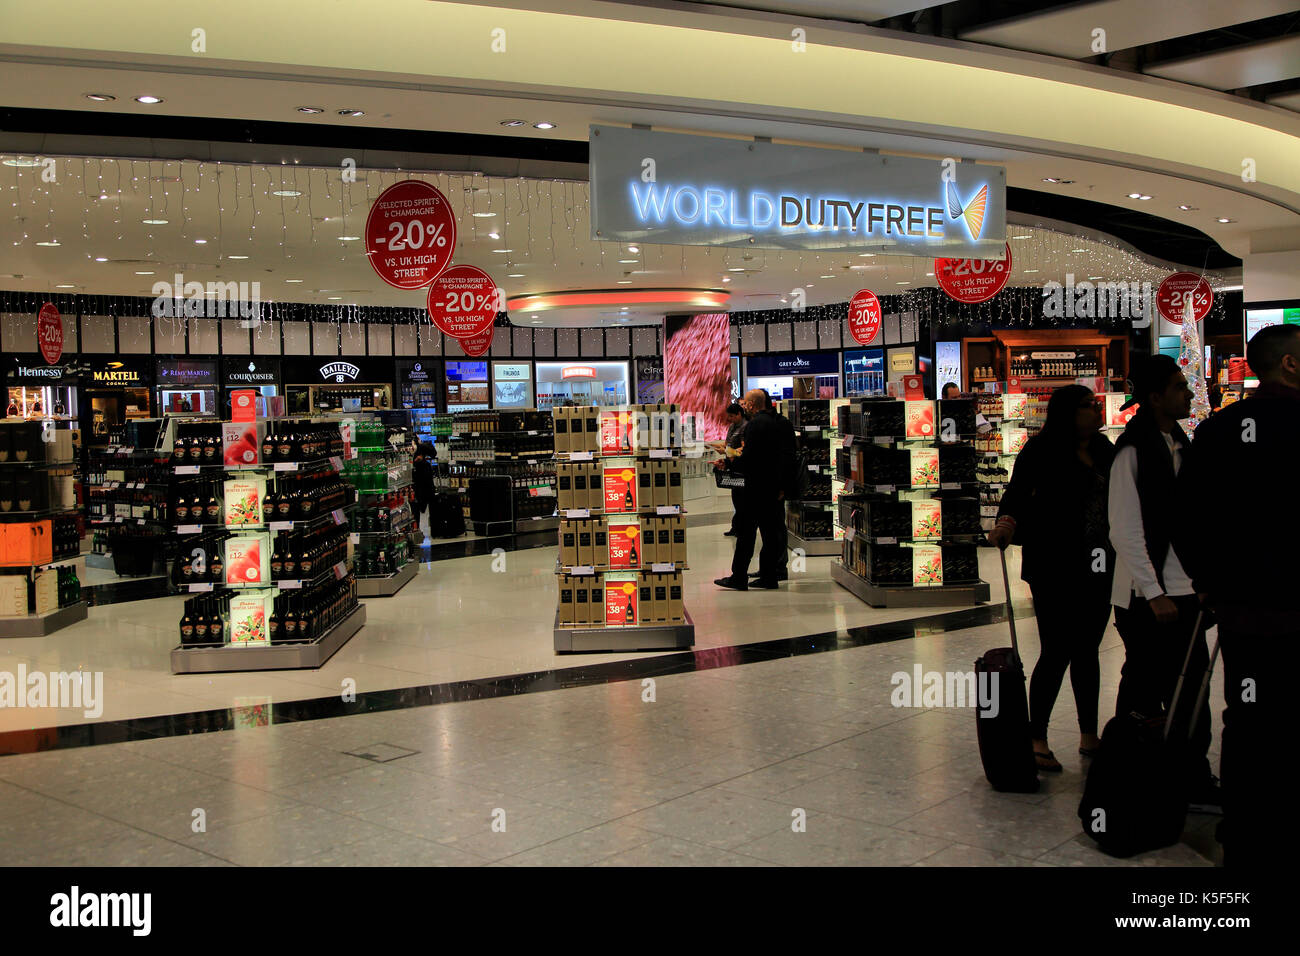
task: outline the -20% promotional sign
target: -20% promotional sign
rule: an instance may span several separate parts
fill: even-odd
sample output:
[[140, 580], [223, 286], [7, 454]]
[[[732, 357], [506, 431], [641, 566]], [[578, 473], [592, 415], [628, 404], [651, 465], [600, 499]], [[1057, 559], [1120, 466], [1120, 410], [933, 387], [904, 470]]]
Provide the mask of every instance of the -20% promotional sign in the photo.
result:
[[1162, 281], [1157, 292], [1156, 300], [1158, 311], [1163, 318], [1173, 324], [1182, 325], [1188, 305], [1190, 304], [1194, 320], [1198, 322], [1209, 313], [1213, 300], [1213, 292], [1207, 281], [1202, 277], [1192, 273], [1181, 272], [1170, 275]]
[[1006, 286], [1012, 269], [1012, 255], [1008, 242], [1004, 260], [936, 258], [934, 262], [935, 277], [939, 285], [948, 296], [962, 304], [976, 304], [992, 298]]
[[877, 337], [880, 331], [882, 312], [878, 298], [872, 291], [863, 289], [857, 292], [850, 301], [848, 313], [850, 332], [859, 344], [870, 345]]
[[505, 310], [504, 295], [487, 273], [474, 266], [462, 264], [450, 267], [428, 288], [427, 309], [433, 325], [446, 335], [460, 339], [467, 339], [491, 329], [497, 313]]
[[419, 180], [407, 180], [386, 188], [372, 205], [367, 218], [365, 234], [366, 252], [375, 271], [389, 285], [406, 290], [425, 288], [448, 268], [456, 246], [456, 221], [448, 200], [436, 187]]

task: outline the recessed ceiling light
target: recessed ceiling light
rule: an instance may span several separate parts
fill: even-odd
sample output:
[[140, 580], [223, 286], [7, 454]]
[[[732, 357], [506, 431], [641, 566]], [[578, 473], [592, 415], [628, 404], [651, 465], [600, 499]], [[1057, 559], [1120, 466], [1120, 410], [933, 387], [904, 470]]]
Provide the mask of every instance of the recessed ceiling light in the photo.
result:
[[617, 284], [631, 284], [631, 280], [619, 280], [618, 279]]
[[1138, 197], [1140, 200], [1145, 201], [1152, 199], [1151, 195], [1144, 194]]
[[1101, 276], [1088, 276], [1087, 278], [1090, 280], [1098, 280], [1104, 278]]
[[40, 159], [12, 158], [8, 158], [1, 161], [3, 165], [13, 167], [24, 168], [35, 167], [41, 165]]
[[1076, 181], [1054, 177], [1046, 177], [1041, 181], [1054, 184], [1072, 184]]
[[364, 115], [364, 111], [353, 109], [342, 109], [337, 111], [339, 116], [354, 117], [359, 117]]
[[517, 127], [526, 125], [526, 121], [518, 119], [512, 119], [508, 120], [500, 121], [499, 125], [510, 127]]
[[859, 257], [867, 258], [875, 257], [875, 254], [869, 253], [859, 254]]
[[928, 277], [934, 277], [935, 273], [931, 272], [929, 272], [925, 274]]
[[289, 189], [285, 189], [283, 190], [276, 190], [272, 192], [272, 196], [283, 197], [297, 197], [302, 195], [301, 191]]
[[724, 276], [721, 280], [722, 282], [727, 283], [731, 281], [731, 278], [728, 276]]
[[810, 288], [814, 286], [816, 284], [810, 282], [806, 283], [805, 282], [805, 287], [809, 287]]
[[1083, 248], [1079, 248], [1071, 250], [1074, 253], [1085, 253], [1087, 250]]
[[1032, 274], [1040, 271], [1037, 269], [1027, 269], [1022, 271], [1025, 274]]
[[153, 105], [162, 103], [163, 99], [159, 97], [151, 95], [143, 95], [135, 97], [136, 101], [142, 104], [149, 105]]
[[548, 130], [555, 128], [556, 124], [548, 122], [541, 122], [533, 124], [535, 129]]
[[102, 263], [108, 261], [107, 257], [95, 257], [94, 261]]
[[788, 300], [785, 298], [781, 298], [779, 301], [783, 304], [787, 303]]
[[299, 279], [286, 279], [285, 282], [288, 283], [301, 283], [305, 280]]
[[194, 240], [195, 244], [206, 244], [208, 240], [202, 238], [198, 238]]
[[899, 281], [895, 283], [898, 285], [907, 285], [911, 283], [908, 281]]
[[330, 299], [328, 300], [341, 300], [342, 296], [330, 296], [326, 298]]
[[[639, 259], [621, 259], [617, 261], [621, 264], [634, 264], [639, 262]], [[737, 271], [744, 271], [742, 270], [734, 270]]]
[[827, 274], [829, 275], [821, 275], [820, 278], [825, 279], [832, 279], [836, 277], [832, 274]]
[[108, 102], [113, 101], [117, 98], [114, 95], [98, 93], [88, 93], [83, 95], [87, 99], [98, 102]]
[[165, 219], [145, 219], [141, 221], [143, 224], [154, 225], [163, 225], [168, 224], [169, 221]]
[[489, 238], [496, 240], [500, 239], [499, 233], [494, 231], [488, 234]]
[[355, 241], [361, 238], [359, 236], [351, 235], [346, 235], [338, 237], [340, 241]]
[[65, 289], [70, 288], [75, 288], [75, 285], [69, 284], [60, 284], [55, 286], [58, 288]]
[[507, 248], [496, 249], [492, 250], [493, 253], [508, 253], [513, 252], [513, 249]]
[[1142, 194], [1135, 192], [1127, 194], [1127, 198], [1134, 199], [1139, 199]]
[[1023, 235], [1016, 235], [1011, 237], [1012, 239], [1017, 240], [1022, 240], [1027, 239], [1033, 237], [1027, 233]]
[[152, 271], [136, 271], [135, 274], [138, 275], [151, 275], [156, 274]]
[[1181, 204], [1177, 207], [1183, 211], [1195, 211], [1199, 208], [1189, 205], [1185, 204]]
[[628, 248], [628, 252], [633, 253], [639, 253], [639, 247], [634, 245], [630, 245], [626, 248]]
[[244, 255], [229, 255], [224, 258], [232, 260], [245, 260], [249, 258], [248, 256]]
[[100, 200], [105, 200], [109, 199], [109, 195], [107, 193], [103, 193], [96, 197]]
[[1223, 217], [1217, 217], [1216, 221], [1223, 224], [1232, 223], [1236, 221], [1229, 218]]
[[508, 274], [507, 277], [516, 278], [525, 277], [525, 274], [521, 274], [515, 273], [517, 274]]
[[298, 107], [296, 111], [307, 114], [319, 114], [325, 112], [324, 108], [308, 106]]
[[56, 240], [50, 240], [46, 241], [40, 241], [36, 243], [37, 246], [48, 247], [59, 247], [60, 243]]
[[478, 218], [492, 218], [498, 215], [494, 212], [474, 212], [471, 217]]

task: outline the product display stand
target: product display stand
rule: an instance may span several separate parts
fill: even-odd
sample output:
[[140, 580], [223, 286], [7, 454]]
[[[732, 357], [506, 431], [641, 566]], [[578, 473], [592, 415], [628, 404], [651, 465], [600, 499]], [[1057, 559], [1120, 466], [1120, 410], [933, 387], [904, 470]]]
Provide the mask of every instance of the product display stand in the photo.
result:
[[359, 597], [392, 596], [414, 578], [418, 570], [415, 535], [418, 531], [412, 510], [413, 490], [412, 464], [415, 445], [410, 429], [399, 426], [386, 426], [374, 420], [360, 420], [353, 423], [353, 456], [345, 465], [344, 476], [358, 491], [358, 503], [353, 515], [352, 542], [357, 548], [355, 563]]
[[841, 560], [832, 563], [832, 579], [874, 607], [914, 607], [988, 602], [990, 586], [979, 578], [977, 545], [982, 536], [976, 475], [977, 453], [971, 441], [976, 433], [974, 403], [970, 399], [901, 401], [887, 400], [855, 401], [839, 409], [840, 447], [836, 451], [837, 477], [845, 483], [837, 505], [844, 532]]
[[556, 568], [560, 599], [554, 626], [554, 647], [557, 653], [684, 649], [694, 645], [694, 625], [682, 602], [682, 577], [687, 567], [680, 415], [674, 405], [641, 405], [612, 408], [563, 406], [554, 409], [560, 556]]
[[171, 452], [173, 484], [167, 499], [181, 544], [175, 574], [180, 589], [189, 595], [179, 627], [181, 643], [169, 655], [174, 674], [320, 667], [365, 623], [366, 609], [357, 602], [359, 587], [352, 569], [350, 516], [355, 510], [355, 491], [342, 480], [344, 441], [337, 421], [301, 417], [243, 422], [181, 422]]
[[846, 399], [802, 399], [782, 402], [782, 412], [795, 427], [796, 447], [802, 454], [809, 475], [807, 493], [800, 499], [786, 502], [788, 548], [801, 550], [805, 555], [824, 556], [840, 554], [841, 546], [835, 535], [836, 508], [832, 477], [835, 470], [830, 451], [839, 437], [836, 413], [837, 406], [848, 403]]
[[166, 506], [170, 477], [168, 455], [151, 448], [111, 444], [106, 448], [90, 449], [87, 479], [87, 520], [91, 530], [92, 550], [86, 557], [86, 566], [113, 571], [124, 578], [166, 573], [167, 552], [176, 544], [170, 537]]
[[554, 445], [550, 413], [530, 409], [456, 412], [448, 439], [447, 482], [440, 482], [440, 488], [459, 487], [466, 489], [468, 525], [477, 536], [486, 537], [554, 530], [560, 526], [555, 511], [555, 468]]
[[87, 607], [81, 598], [81, 587], [74, 568], [66, 566], [79, 558], [81, 534], [73, 489], [75, 478], [72, 432], [55, 428], [53, 420], [0, 422], [0, 637], [33, 637], [47, 635], [87, 616]]

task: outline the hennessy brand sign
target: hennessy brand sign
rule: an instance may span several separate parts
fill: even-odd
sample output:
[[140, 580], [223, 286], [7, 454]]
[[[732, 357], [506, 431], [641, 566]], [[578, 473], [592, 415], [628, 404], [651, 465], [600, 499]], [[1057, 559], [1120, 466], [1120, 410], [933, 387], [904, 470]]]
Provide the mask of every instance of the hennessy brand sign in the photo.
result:
[[28, 377], [49, 378], [54, 379], [61, 378], [64, 373], [63, 368], [58, 366], [48, 367], [28, 367], [19, 365], [17, 369], [18, 376], [26, 378]]
[[332, 379], [339, 384], [347, 380], [356, 381], [360, 371], [359, 367], [349, 363], [340, 361], [331, 363], [321, 367], [320, 372], [322, 379], [327, 380]]
[[589, 134], [593, 240], [825, 251], [867, 249], [900, 255], [1000, 259], [1005, 253], [1005, 168], [956, 160], [928, 160], [830, 148], [801, 147], [593, 125]]

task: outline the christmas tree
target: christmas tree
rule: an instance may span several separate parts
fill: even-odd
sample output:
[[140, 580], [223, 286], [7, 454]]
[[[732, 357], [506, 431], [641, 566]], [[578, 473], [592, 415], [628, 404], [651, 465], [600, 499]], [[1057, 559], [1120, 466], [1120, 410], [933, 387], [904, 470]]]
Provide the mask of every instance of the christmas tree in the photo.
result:
[[1178, 361], [1193, 394], [1190, 417], [1187, 423], [1187, 431], [1191, 431], [1210, 414], [1211, 410], [1208, 395], [1200, 338], [1192, 307], [1191, 296], [1188, 296], [1185, 304], [1183, 321], [1181, 328], [1181, 349]]

